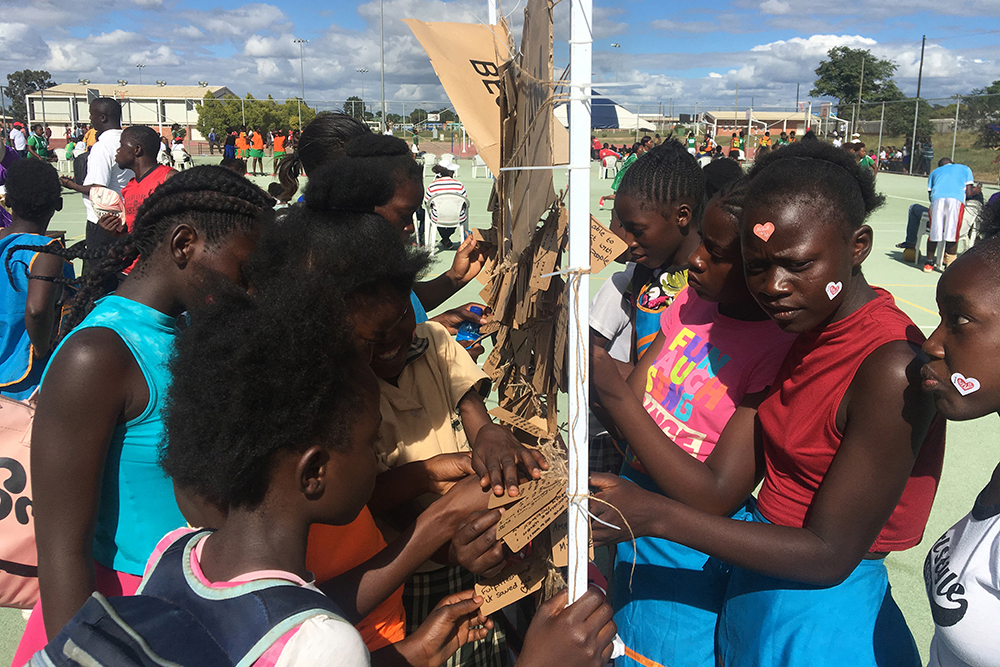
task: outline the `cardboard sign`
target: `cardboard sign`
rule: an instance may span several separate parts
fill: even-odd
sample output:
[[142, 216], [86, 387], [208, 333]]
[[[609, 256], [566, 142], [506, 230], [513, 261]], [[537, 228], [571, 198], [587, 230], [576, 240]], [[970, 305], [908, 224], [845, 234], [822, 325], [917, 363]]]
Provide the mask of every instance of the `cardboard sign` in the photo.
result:
[[497, 538], [501, 539], [551, 502], [559, 493], [561, 489], [565, 495], [565, 480], [551, 477], [541, 479], [543, 483], [532, 493], [528, 494], [503, 515], [497, 525], [496, 534]]
[[485, 615], [489, 615], [541, 589], [547, 574], [547, 567], [544, 557], [534, 556], [518, 563], [495, 577], [485, 580], [481, 583], [475, 585], [475, 594], [484, 600], [480, 610]]
[[591, 257], [590, 270], [591, 274], [597, 274], [628, 249], [627, 244], [591, 215]]
[[[558, 487], [557, 492], [550, 502], [531, 515], [519, 525], [506, 534], [502, 538], [512, 552], [516, 553], [525, 548], [528, 544], [545, 530], [551, 523], [568, 509], [568, 499], [565, 486], [565, 482], [561, 482]], [[527, 502], [514, 505], [514, 509]]]
[[501, 114], [499, 98], [501, 69], [511, 57], [509, 45], [510, 37], [506, 24], [490, 25], [458, 23], [428, 23], [413, 19], [403, 19], [429, 56], [432, 66], [478, 152], [493, 175], [500, 173], [500, 140]]
[[542, 428], [526, 419], [503, 408], [498, 407], [489, 411], [489, 414], [494, 417], [499, 421], [503, 423], [521, 430], [535, 437], [541, 438], [545, 438], [549, 437], [549, 433]]
[[498, 496], [491, 494], [488, 504], [488, 509], [493, 509], [497, 507], [509, 505], [519, 501], [525, 497], [534, 494], [543, 486], [549, 484], [545, 477], [539, 479], [526, 482], [518, 486], [518, 495], [515, 497], [510, 497], [505, 488], [503, 496]]

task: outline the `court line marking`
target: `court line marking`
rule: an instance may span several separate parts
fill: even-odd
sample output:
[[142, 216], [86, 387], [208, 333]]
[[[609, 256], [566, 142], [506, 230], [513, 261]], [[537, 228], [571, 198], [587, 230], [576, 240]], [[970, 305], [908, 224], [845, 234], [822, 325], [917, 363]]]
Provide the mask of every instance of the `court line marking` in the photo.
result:
[[895, 300], [900, 301], [916, 308], [930, 314], [936, 317], [940, 314], [917, 304], [902, 298], [894, 294]]

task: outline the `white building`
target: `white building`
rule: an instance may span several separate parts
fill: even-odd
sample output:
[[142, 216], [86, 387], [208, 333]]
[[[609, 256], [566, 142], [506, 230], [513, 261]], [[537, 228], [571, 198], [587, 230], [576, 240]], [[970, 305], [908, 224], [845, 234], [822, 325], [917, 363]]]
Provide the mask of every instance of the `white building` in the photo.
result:
[[198, 119], [196, 105], [201, 104], [206, 93], [210, 93], [217, 98], [234, 94], [225, 86], [205, 86], [89, 84], [61, 84], [42, 91], [31, 93], [26, 98], [29, 125], [36, 123], [47, 124], [52, 130], [53, 140], [63, 139], [67, 128], [80, 124], [89, 123], [89, 102], [96, 97], [112, 97], [122, 104], [122, 125], [139, 124], [156, 127], [161, 134], [169, 130], [172, 124], [176, 123], [187, 129], [187, 136], [193, 140], [203, 140], [194, 127]]

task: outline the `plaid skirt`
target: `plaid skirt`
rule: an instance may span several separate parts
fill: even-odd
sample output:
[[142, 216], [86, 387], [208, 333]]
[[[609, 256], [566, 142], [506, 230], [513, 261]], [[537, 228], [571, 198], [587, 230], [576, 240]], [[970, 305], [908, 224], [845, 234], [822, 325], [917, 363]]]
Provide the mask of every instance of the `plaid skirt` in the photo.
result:
[[[438, 570], [413, 574], [404, 586], [403, 603], [406, 614], [406, 631], [409, 636], [429, 615], [440, 600], [449, 595], [473, 588], [476, 582], [476, 576], [459, 566], [447, 566]], [[505, 667], [509, 664], [508, 655], [504, 634], [498, 622], [484, 639], [462, 646], [442, 667]]]

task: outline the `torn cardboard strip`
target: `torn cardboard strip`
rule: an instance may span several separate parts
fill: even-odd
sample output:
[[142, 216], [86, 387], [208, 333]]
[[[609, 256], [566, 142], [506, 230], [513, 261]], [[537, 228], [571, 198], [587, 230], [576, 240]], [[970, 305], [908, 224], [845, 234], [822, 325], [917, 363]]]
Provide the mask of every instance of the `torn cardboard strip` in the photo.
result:
[[489, 414], [501, 422], [514, 427], [538, 438], [547, 438], [551, 436], [545, 429], [523, 417], [515, 414], [501, 407], [497, 407], [489, 411]]
[[[539, 535], [561, 514], [568, 510], [568, 499], [565, 487], [565, 482], [561, 482], [553, 499], [535, 512], [531, 513], [524, 521], [508, 532], [502, 538], [512, 552], [516, 553], [522, 550], [534, 539]], [[522, 502], [512, 508], [517, 509]], [[507, 514], [513, 513], [511, 509]]]
[[479, 611], [485, 615], [489, 615], [541, 589], [548, 572], [548, 568], [545, 558], [537, 555], [527, 558], [496, 576], [475, 585], [475, 594], [483, 598], [483, 603]]

